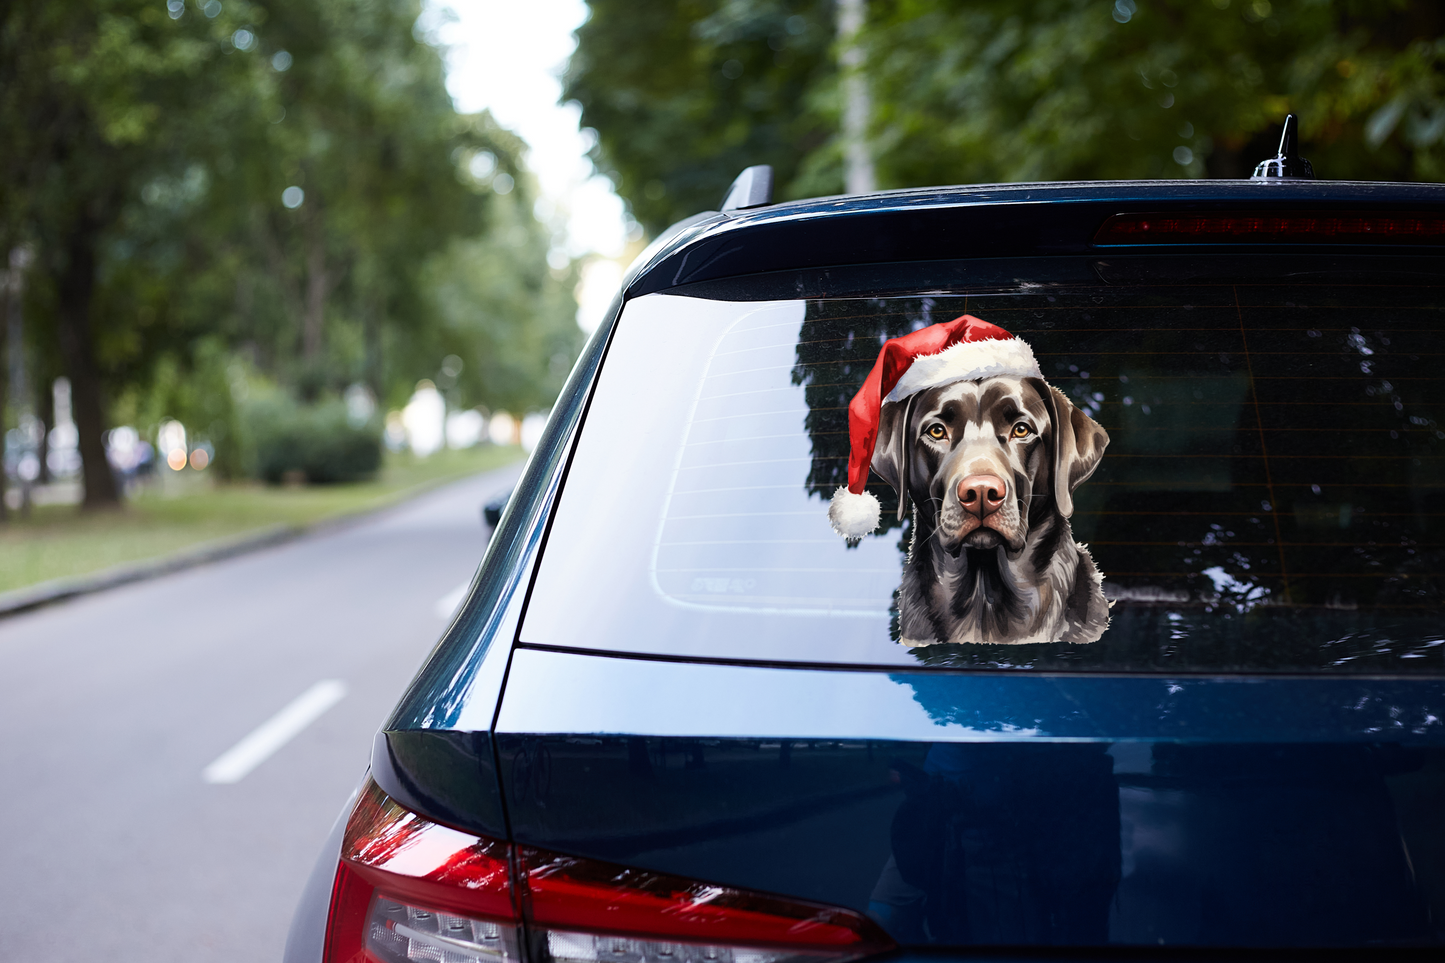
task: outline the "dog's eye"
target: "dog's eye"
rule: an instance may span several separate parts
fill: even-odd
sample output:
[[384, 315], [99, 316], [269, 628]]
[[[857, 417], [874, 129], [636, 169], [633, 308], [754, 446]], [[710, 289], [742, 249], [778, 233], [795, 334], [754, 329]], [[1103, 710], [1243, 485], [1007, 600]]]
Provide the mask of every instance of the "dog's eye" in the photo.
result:
[[1015, 425], [1012, 430], [1012, 436], [1015, 438], [1024, 438], [1031, 434], [1031, 428], [1026, 424], [1021, 422]]
[[935, 424], [926, 429], [925, 434], [929, 437], [935, 440], [941, 440], [945, 438], [946, 434], [946, 429], [941, 425]]

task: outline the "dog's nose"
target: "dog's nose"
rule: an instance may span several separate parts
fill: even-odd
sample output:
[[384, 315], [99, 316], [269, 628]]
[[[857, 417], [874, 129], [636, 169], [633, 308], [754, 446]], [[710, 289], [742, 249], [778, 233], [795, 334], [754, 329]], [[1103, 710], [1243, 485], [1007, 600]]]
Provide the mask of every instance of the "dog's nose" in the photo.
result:
[[1008, 492], [1007, 484], [997, 476], [986, 474], [977, 474], [965, 477], [958, 485], [958, 495], [964, 510], [981, 518], [993, 513], [1002, 508]]

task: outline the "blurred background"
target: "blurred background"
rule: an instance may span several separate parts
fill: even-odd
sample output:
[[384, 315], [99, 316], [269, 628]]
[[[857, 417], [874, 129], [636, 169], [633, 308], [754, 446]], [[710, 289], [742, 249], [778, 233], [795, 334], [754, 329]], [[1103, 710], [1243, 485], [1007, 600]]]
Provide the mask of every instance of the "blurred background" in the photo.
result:
[[[772, 164], [779, 199], [953, 183], [1070, 179], [1243, 177], [1274, 151], [1285, 114], [1300, 114], [1302, 151], [1322, 178], [1439, 180], [1445, 172], [1445, 5], [1435, 0], [239, 0], [9, 0], [0, 6], [0, 651], [0, 765], [12, 779], [0, 820], [29, 827], [0, 884], [0, 956], [19, 958], [275, 958], [302, 880], [335, 812], [364, 767], [370, 735], [460, 600], [487, 539], [477, 508], [506, 495], [587, 335], [600, 323], [630, 260], [671, 222], [714, 206], [744, 166]], [[222, 751], [279, 708], [304, 704], [329, 715], [253, 776], [211, 780]], [[92, 914], [89, 940], [49, 941], [25, 919], [67, 900]], [[42, 610], [41, 603], [245, 549], [261, 554]], [[145, 869], [128, 904], [100, 871], [82, 898], [73, 868], [96, 858], [121, 874]], [[142, 896], [208, 902], [182, 924], [148, 919]], [[96, 772], [112, 772], [109, 823], [95, 819]], [[164, 847], [135, 829], [151, 819], [174, 829]], [[322, 537], [317, 524], [366, 516], [370, 522]], [[283, 550], [277, 538], [309, 531], [316, 537]], [[245, 927], [261, 921], [264, 940], [248, 945]]]

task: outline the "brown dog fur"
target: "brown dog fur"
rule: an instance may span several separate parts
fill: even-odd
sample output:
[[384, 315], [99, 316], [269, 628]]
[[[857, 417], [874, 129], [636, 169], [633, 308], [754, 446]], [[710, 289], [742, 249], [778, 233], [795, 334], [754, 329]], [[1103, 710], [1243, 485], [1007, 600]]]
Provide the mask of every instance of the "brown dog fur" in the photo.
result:
[[[1073, 510], [1072, 493], [1097, 467], [1109, 440], [1106, 432], [1059, 391], [1037, 378], [998, 377], [948, 384], [881, 407], [879, 436], [871, 467], [900, 493], [900, 518], [911, 502], [913, 510], [912, 539], [899, 592], [900, 632], [904, 645], [917, 646], [939, 642], [998, 644], [1096, 641], [1109, 624], [1109, 607], [1102, 590], [1101, 578], [1086, 547], [1074, 541], [1069, 520]], [[995, 477], [1007, 483], [1001, 506], [991, 512], [978, 508], [981, 499], [959, 490], [963, 480]]]

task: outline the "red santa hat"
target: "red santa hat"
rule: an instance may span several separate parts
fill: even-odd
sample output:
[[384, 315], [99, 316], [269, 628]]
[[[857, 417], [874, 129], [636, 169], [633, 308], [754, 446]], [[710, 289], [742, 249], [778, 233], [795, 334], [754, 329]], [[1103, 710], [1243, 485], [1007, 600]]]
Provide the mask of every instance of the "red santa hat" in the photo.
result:
[[878, 528], [882, 509], [877, 498], [865, 490], [878, 433], [881, 405], [885, 402], [898, 402], [927, 389], [951, 383], [1001, 376], [1043, 377], [1030, 347], [1002, 328], [967, 314], [949, 322], [936, 324], [885, 342], [869, 375], [849, 405], [850, 454], [847, 486], [838, 488], [830, 502], [829, 517], [835, 531], [847, 538], [860, 538]]

